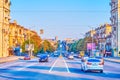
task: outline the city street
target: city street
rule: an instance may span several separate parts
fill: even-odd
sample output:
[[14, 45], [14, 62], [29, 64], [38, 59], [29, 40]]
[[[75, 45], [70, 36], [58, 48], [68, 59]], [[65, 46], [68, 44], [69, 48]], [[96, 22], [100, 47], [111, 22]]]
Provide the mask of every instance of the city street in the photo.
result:
[[81, 60], [76, 58], [73, 60], [68, 60], [67, 58], [61, 57], [50, 57], [49, 60], [49, 62], [38, 62], [38, 58], [35, 58], [31, 60], [18, 60], [13, 62], [9, 62], [0, 64], [0, 80], [119, 80], [120, 76], [120, 70], [119, 68], [120, 64], [118, 63], [109, 62], [105, 61], [104, 70], [104, 72], [103, 73], [95, 72], [88, 72], [86, 73], [82, 71], [81, 70], [80, 66]]
[[0, 0], [0, 80], [120, 80], [120, 0], [30, 0], [29, 2], [26, 0]]

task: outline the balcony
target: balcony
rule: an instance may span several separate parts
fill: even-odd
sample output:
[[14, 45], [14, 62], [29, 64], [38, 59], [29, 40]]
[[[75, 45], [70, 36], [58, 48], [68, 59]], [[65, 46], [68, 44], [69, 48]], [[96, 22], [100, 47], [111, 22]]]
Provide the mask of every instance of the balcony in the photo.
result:
[[112, 6], [112, 2], [110, 2], [109, 5]]

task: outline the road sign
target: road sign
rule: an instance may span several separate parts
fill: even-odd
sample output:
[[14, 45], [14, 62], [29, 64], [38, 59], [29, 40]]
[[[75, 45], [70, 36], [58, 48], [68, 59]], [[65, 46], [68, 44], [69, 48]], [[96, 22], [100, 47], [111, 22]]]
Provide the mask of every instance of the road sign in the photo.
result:
[[34, 48], [34, 44], [26, 44], [25, 47], [26, 52], [27, 51], [32, 50], [33, 52]]

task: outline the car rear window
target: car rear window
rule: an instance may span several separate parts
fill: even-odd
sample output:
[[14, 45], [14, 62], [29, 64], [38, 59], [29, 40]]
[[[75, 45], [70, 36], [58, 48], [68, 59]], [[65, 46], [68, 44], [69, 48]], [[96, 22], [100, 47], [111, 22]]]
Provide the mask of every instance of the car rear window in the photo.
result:
[[91, 62], [100, 62], [100, 60], [96, 59], [89, 59], [86, 61]]

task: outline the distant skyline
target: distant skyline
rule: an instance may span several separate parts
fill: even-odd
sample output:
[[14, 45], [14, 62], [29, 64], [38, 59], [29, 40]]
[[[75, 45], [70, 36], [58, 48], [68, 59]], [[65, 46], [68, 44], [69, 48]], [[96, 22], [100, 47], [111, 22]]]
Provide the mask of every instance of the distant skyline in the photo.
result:
[[78, 39], [84, 36], [82, 34], [90, 30], [90, 27], [99, 27], [100, 24], [109, 23], [110, 23], [110, 4], [109, 6], [110, 0], [28, 0], [11, 0], [12, 5], [11, 6], [11, 22], [15, 19], [18, 23], [19, 24], [27, 28], [31, 28], [31, 29], [36, 31], [39, 33], [40, 29], [44, 29], [44, 33], [42, 36], [42, 38], [55, 38], [55, 36], [58, 36], [58, 40], [59, 39], [71, 38]]

